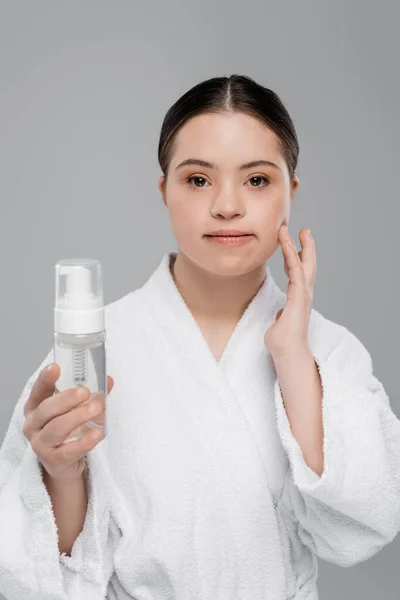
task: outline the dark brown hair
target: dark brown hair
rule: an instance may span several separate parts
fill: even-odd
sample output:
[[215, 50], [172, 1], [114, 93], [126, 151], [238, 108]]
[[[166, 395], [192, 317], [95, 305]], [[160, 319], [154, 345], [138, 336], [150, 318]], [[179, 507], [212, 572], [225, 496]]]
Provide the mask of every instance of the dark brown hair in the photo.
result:
[[258, 119], [276, 133], [279, 140], [281, 150], [287, 164], [291, 179], [293, 179], [297, 166], [299, 150], [299, 145], [294, 125], [290, 116], [277, 94], [270, 89], [262, 86], [247, 76], [234, 74], [228, 77], [214, 77], [199, 83], [193, 87], [178, 99], [170, 108], [166, 114], [162, 124], [158, 148], [158, 159], [163, 174], [167, 178], [169, 165], [173, 150], [173, 143], [179, 130], [188, 120], [197, 115], [205, 113], [238, 112], [245, 113]]

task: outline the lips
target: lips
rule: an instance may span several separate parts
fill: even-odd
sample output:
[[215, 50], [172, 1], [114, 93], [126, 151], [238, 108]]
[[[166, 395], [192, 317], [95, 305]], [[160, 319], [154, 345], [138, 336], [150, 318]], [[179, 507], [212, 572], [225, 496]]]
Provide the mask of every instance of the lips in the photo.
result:
[[218, 234], [214, 234], [212, 235], [207, 236], [210, 237], [245, 237], [250, 235], [252, 234], [246, 234], [228, 235]]
[[217, 230], [212, 231], [210, 234], [206, 234], [207, 237], [239, 237], [253, 235], [252, 233], [241, 230], [232, 229], [232, 230], [217, 229]]
[[208, 235], [206, 236], [211, 243], [228, 247], [235, 246], [239, 246], [244, 245], [250, 242], [254, 236], [248, 234], [242, 235], [244, 234], [240, 235], [231, 236], [221, 235]]
[[206, 237], [223, 237], [228, 238], [233, 237], [231, 238], [242, 237], [248, 237], [254, 234], [207, 234]]

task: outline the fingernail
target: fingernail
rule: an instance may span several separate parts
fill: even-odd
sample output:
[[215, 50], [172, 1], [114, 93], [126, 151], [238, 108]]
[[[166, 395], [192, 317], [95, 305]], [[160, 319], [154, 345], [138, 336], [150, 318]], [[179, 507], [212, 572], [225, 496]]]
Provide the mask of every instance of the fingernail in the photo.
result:
[[48, 372], [52, 370], [53, 364], [51, 364], [46, 367], [46, 372]]
[[85, 387], [77, 387], [76, 392], [77, 395], [79, 399], [85, 399], [87, 395], [87, 388]]
[[312, 237], [312, 235], [310, 229], [308, 228], [307, 230], [309, 235]]

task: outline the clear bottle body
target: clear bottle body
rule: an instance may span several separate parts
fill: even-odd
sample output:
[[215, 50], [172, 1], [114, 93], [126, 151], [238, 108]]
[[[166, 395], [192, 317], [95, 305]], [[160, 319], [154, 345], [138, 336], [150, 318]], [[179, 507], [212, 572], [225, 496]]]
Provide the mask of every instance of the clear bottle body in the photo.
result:
[[80, 438], [94, 428], [101, 429], [106, 436], [106, 409], [107, 387], [106, 356], [106, 331], [87, 334], [70, 334], [54, 332], [54, 360], [60, 367], [60, 376], [56, 383], [55, 393], [79, 386], [87, 386], [90, 392], [90, 397], [85, 403], [96, 397], [104, 404], [104, 410], [92, 419], [85, 422], [72, 431], [63, 443], [67, 443]]

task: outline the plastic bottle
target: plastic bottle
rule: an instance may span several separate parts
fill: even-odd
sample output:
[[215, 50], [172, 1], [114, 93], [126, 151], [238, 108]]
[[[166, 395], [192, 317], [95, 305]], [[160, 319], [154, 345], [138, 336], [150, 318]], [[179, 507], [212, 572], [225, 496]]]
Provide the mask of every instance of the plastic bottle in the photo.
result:
[[104, 404], [104, 411], [91, 420], [76, 428], [63, 443], [67, 443], [80, 438], [93, 428], [100, 428], [106, 436], [106, 408], [107, 388], [105, 316], [103, 294], [102, 269], [99, 261], [91, 258], [62, 259], [55, 264], [56, 275], [55, 281], [54, 332], [54, 361], [60, 365], [60, 376], [56, 383], [56, 393], [72, 387], [85, 386], [89, 388], [91, 394], [88, 401], [96, 395]]

